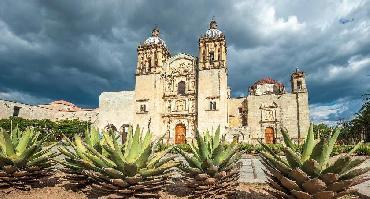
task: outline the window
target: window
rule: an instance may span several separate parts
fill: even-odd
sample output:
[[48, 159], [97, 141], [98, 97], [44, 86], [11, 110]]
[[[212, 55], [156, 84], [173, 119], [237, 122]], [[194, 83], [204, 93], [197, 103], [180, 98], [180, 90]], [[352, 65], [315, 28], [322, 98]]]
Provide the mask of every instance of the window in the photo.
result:
[[218, 59], [220, 62], [221, 58], [221, 46], [218, 50]]
[[243, 111], [243, 110], [240, 106], [238, 109], [238, 111], [241, 115]]
[[21, 108], [22, 107], [14, 106], [13, 112], [13, 116], [16, 117], [18, 116]]
[[213, 63], [214, 59], [214, 52], [210, 52], [209, 55], [210, 63]]
[[184, 81], [180, 81], [178, 84], [178, 95], [185, 95], [186, 85]]
[[297, 83], [297, 89], [300, 89], [298, 90], [302, 89], [302, 81], [298, 80]]
[[146, 112], [146, 106], [147, 105], [144, 104], [140, 105], [140, 112]]
[[212, 102], [211, 100], [210, 105], [210, 110], [216, 110], [216, 102]]

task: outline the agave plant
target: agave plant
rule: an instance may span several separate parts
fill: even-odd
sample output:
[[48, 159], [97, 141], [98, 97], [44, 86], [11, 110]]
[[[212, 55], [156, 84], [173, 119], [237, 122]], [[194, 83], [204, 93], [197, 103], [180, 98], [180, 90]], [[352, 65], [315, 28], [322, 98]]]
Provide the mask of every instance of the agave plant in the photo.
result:
[[359, 147], [360, 143], [350, 152], [333, 157], [331, 155], [336, 140], [341, 131], [337, 128], [333, 134], [325, 138], [314, 139], [313, 125], [311, 125], [303, 146], [302, 152], [298, 153], [294, 151], [295, 147], [290, 138], [286, 130], [282, 130], [284, 141], [286, 146], [284, 149], [285, 158], [281, 157], [276, 154], [266, 145], [261, 143], [266, 150], [265, 152], [261, 152], [261, 157], [267, 170], [265, 172], [268, 177], [268, 182], [272, 189], [268, 191], [273, 195], [279, 198], [296, 198], [300, 199], [313, 198], [326, 198], [324, 199], [337, 198], [348, 194], [357, 193], [351, 187], [367, 180], [363, 175], [370, 170], [370, 167], [364, 168], [358, 168], [367, 158], [355, 158], [350, 155]]
[[103, 154], [103, 150], [101, 146], [103, 140], [99, 136], [99, 132], [96, 128], [91, 128], [91, 131], [88, 127], [84, 133], [84, 138], [76, 136], [73, 143], [67, 138], [64, 139], [63, 145], [59, 147], [59, 151], [64, 155], [64, 161], [54, 160], [64, 166], [61, 170], [67, 174], [63, 177], [69, 181], [70, 188], [77, 188], [77, 189], [85, 187], [92, 184], [94, 182], [83, 172], [85, 167], [90, 165], [93, 163], [88, 159], [87, 159], [85, 155], [77, 150], [78, 146], [83, 147], [83, 143], [96, 150], [98, 153]]
[[193, 141], [189, 144], [191, 149], [191, 153], [187, 153], [177, 146], [176, 149], [180, 155], [184, 157], [186, 164], [182, 164], [178, 167], [185, 173], [185, 184], [191, 191], [191, 197], [204, 197], [225, 196], [230, 194], [235, 189], [239, 175], [240, 164], [237, 163], [242, 154], [236, 142], [234, 142], [229, 145], [226, 144], [220, 133], [220, 127], [218, 127], [214, 134], [210, 135], [208, 131], [204, 133], [204, 136], [200, 135], [198, 131], [195, 131], [195, 138], [196, 142]]
[[51, 152], [51, 148], [55, 145], [51, 145], [48, 147], [43, 147], [44, 139], [39, 139], [40, 133], [30, 128], [22, 132], [17, 127], [9, 133], [0, 128], [0, 183], [4, 186], [10, 186], [21, 189], [28, 189], [30, 185], [44, 177], [50, 176], [51, 174], [53, 162], [52, 163], [52, 158], [58, 155], [57, 152]]
[[[157, 142], [152, 140], [154, 135], [148, 131], [146, 134], [141, 133], [140, 129], [137, 125], [135, 133], [131, 127], [128, 133], [126, 142], [120, 145], [116, 136], [111, 132], [103, 132], [103, 137], [99, 145], [95, 138], [90, 143], [82, 140], [79, 136], [75, 136], [75, 143], [71, 145], [74, 149], [62, 152], [67, 156], [65, 165], [69, 165], [69, 169], [75, 170], [76, 175], [81, 175], [88, 176], [88, 181], [93, 182], [91, 185], [92, 190], [105, 194], [113, 194], [126, 197], [132, 196], [141, 197], [158, 197], [158, 191], [162, 189], [167, 182], [168, 176], [167, 170], [179, 164], [173, 160], [174, 156], [166, 156], [171, 149], [170, 148], [160, 152], [154, 152]], [[93, 142], [96, 144], [94, 148]]]

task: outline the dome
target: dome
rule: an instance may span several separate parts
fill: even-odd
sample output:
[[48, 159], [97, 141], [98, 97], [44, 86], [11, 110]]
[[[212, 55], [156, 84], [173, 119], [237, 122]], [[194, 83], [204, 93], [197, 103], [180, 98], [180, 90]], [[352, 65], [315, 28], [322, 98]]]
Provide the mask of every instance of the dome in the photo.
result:
[[285, 92], [285, 87], [283, 84], [283, 83], [277, 81], [269, 77], [256, 81], [249, 89], [250, 94], [255, 95], [277, 94], [281, 94]]
[[161, 44], [165, 46], [166, 48], [166, 44], [164, 40], [163, 40], [159, 37], [160, 33], [160, 31], [158, 27], [155, 27], [152, 32], [152, 36], [148, 38], [144, 41], [144, 45]]
[[219, 29], [218, 31], [218, 26], [216, 21], [213, 18], [210, 23], [210, 26], [208, 30], [206, 31], [205, 36], [205, 37], [212, 38], [217, 38], [223, 36], [223, 34]]
[[209, 29], [208, 31], [207, 29], [205, 36], [209, 38], [214, 38], [221, 37], [223, 33], [219, 30], [217, 29]]

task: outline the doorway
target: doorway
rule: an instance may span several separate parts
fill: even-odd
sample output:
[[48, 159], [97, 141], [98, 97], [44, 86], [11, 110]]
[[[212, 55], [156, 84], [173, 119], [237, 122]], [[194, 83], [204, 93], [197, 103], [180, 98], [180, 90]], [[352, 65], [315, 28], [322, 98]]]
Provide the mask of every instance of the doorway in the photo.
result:
[[274, 130], [272, 127], [267, 127], [265, 130], [265, 143], [268, 144], [273, 144], [275, 143]]
[[177, 124], [175, 128], [175, 144], [185, 144], [186, 142], [186, 128], [184, 124]]

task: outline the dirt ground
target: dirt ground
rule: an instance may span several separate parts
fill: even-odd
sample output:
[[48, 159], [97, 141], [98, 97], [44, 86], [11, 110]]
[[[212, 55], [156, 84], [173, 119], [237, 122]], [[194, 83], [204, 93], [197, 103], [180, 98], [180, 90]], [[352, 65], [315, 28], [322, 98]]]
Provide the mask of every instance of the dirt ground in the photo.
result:
[[[41, 180], [38, 187], [34, 187], [27, 191], [12, 188], [8, 188], [0, 190], [0, 198], [9, 199], [75, 199], [98, 198], [113, 198], [109, 196], [98, 197], [81, 191], [76, 192], [65, 188], [66, 182], [60, 179], [61, 175], [57, 175], [47, 180]], [[234, 198], [263, 199], [261, 198], [274, 198], [270, 196], [263, 190], [266, 186], [262, 185], [248, 184], [240, 184], [237, 189], [236, 194]], [[161, 198], [170, 199], [186, 198], [187, 194], [187, 190], [182, 186], [178, 186], [174, 184], [165, 188], [167, 190], [160, 192]]]

